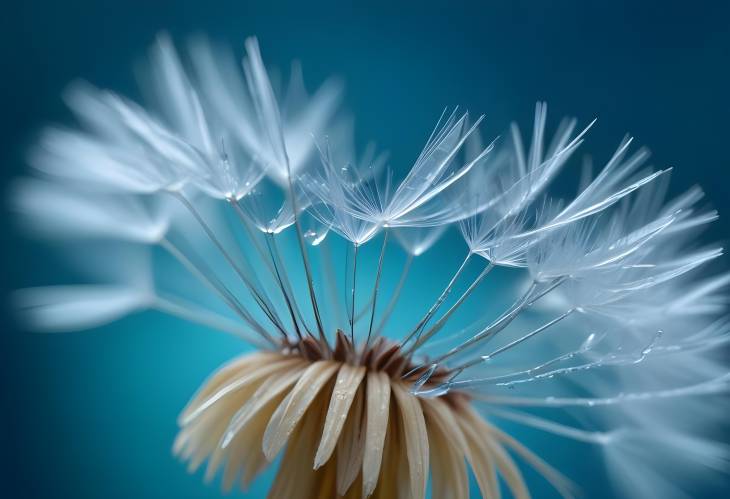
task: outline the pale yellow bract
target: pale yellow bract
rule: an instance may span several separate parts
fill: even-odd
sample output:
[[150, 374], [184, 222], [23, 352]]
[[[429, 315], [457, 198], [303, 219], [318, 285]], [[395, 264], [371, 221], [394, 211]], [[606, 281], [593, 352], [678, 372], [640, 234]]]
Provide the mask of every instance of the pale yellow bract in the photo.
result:
[[221, 469], [223, 473], [223, 488], [228, 491], [239, 481], [243, 489], [283, 451], [283, 457], [269, 498], [365, 498], [424, 498], [430, 475], [433, 498], [469, 498], [468, 466], [472, 469], [483, 497], [499, 497], [498, 475], [502, 477], [515, 498], [530, 497], [522, 475], [505, 447], [522, 456], [549, 479], [561, 479], [555, 471], [520, 444], [488, 423], [472, 409], [469, 397], [456, 391], [440, 397], [422, 398], [411, 393], [410, 388], [419, 373], [403, 376], [410, 366], [399, 350], [385, 341], [377, 341], [365, 355], [355, 355], [346, 337], [339, 333], [336, 347], [327, 358], [317, 358], [316, 347], [292, 346], [281, 352], [261, 352], [245, 355], [220, 368], [202, 387], [179, 417], [180, 432], [174, 444], [174, 452], [188, 463], [193, 472], [207, 459], [206, 480], [212, 480]]

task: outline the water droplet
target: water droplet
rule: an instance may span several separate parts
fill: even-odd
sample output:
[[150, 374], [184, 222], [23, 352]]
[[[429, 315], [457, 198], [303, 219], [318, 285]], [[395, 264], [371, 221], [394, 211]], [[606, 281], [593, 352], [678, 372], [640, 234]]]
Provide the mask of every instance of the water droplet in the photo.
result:
[[426, 372], [420, 376], [413, 386], [412, 390], [417, 390], [421, 388], [431, 377], [437, 368], [437, 364], [432, 364]]

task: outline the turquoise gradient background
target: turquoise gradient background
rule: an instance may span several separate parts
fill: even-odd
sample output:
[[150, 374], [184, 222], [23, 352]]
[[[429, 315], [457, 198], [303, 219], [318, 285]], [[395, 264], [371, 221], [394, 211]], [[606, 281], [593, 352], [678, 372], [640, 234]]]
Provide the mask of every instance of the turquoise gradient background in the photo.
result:
[[[2, 120], [2, 186], [24, 171], [23, 154], [44, 122], [68, 119], [59, 96], [65, 85], [77, 76], [135, 97], [134, 63], [142, 58], [158, 30], [169, 30], [177, 40], [199, 31], [238, 48], [248, 34], [258, 35], [267, 64], [284, 68], [293, 57], [301, 59], [309, 86], [334, 73], [346, 82], [346, 105], [354, 113], [360, 142], [372, 138], [391, 152], [391, 164], [401, 172], [413, 161], [443, 107], [457, 104], [487, 116], [486, 132], [497, 135], [513, 120], [529, 125], [536, 100], [547, 100], [553, 125], [559, 115], [576, 115], [583, 124], [596, 116], [600, 119], [587, 144], [596, 159], [605, 158], [628, 131], [653, 150], [656, 166], [676, 166], [673, 184], [678, 189], [699, 182], [724, 217], [708, 234], [715, 239], [727, 238], [730, 203], [727, 173], [730, 163], [727, 122], [730, 108], [730, 5], [726, 2], [604, 2], [589, 6], [580, 1], [492, 1], [451, 4], [444, 2], [364, 2], [356, 7], [337, 2], [269, 2], [81, 1], [57, 2], [32, 0], [5, 7], [0, 32]], [[219, 498], [218, 487], [203, 485], [200, 473], [191, 476], [170, 454], [177, 413], [198, 385], [215, 367], [246, 348], [233, 338], [154, 313], [139, 314], [91, 332], [61, 335], [41, 335], [20, 330], [3, 295], [0, 352], [2, 382], [0, 498]], [[65, 272], [52, 247], [24, 239], [4, 213], [2, 291], [62, 279]], [[587, 497], [614, 497], [596, 454], [590, 448], [516, 429], [519, 437], [544, 446], [548, 460], [587, 486]], [[422, 264], [424, 269], [455, 267], [464, 251], [455, 237], [450, 244], [441, 244]], [[435, 295], [447, 273], [417, 272], [410, 283]], [[247, 494], [237, 493], [233, 497], [262, 497], [271, 478], [270, 471]], [[699, 485], [697, 497], [722, 495], [722, 482]], [[552, 497], [553, 492], [537, 479], [535, 497]], [[497, 291], [503, 281], [499, 275], [491, 284]]]

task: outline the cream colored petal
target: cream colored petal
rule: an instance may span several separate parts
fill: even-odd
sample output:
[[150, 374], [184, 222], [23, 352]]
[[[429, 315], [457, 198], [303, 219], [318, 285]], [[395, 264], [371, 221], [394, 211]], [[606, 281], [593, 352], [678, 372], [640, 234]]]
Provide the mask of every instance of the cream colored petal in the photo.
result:
[[572, 482], [557, 470], [542, 459], [529, 449], [509, 435], [503, 432], [494, 426], [486, 422], [485, 423], [494, 434], [497, 439], [513, 450], [533, 467], [539, 473], [545, 477], [561, 495], [562, 497], [571, 498], [575, 496], [574, 490], [575, 486]]
[[184, 429], [177, 433], [173, 443], [172, 452], [174, 456], [181, 457], [182, 452], [186, 447], [189, 441], [190, 437], [190, 432]]
[[468, 495], [465, 495], [462, 490], [456, 490], [462, 486], [460, 485], [461, 480], [456, 477], [461, 475], [461, 472], [455, 464], [459, 460], [463, 461], [463, 457], [454, 452], [453, 449], [439, 429], [429, 427], [429, 441], [431, 472], [431, 484], [432, 496], [445, 499], [468, 499]]
[[411, 474], [409, 471], [409, 463], [407, 449], [404, 440], [403, 426], [402, 421], [398, 414], [396, 417], [398, 421], [399, 443], [400, 448], [398, 454], [399, 458], [395, 464], [396, 474], [396, 483], [397, 497], [405, 499], [416, 499], [413, 489], [411, 479]]
[[192, 473], [196, 472], [210, 452], [210, 449], [205, 446], [201, 446], [197, 447], [189, 458], [187, 469], [188, 473]]
[[475, 427], [469, 419], [460, 413], [456, 419], [464, 435], [467, 446], [466, 451], [466, 456], [473, 471], [482, 496], [489, 499], [499, 499], [500, 495], [498, 480], [496, 475], [494, 459], [489, 448], [486, 444], [486, 438], [493, 438], [488, 433], [479, 431], [478, 427]]
[[204, 458], [214, 451], [222, 434], [235, 410], [243, 403], [247, 394], [240, 391], [233, 396], [227, 397], [204, 412], [189, 425], [180, 430], [185, 436], [185, 446], [181, 456], [185, 459], [190, 459], [189, 470], [194, 471]]
[[209, 460], [205, 471], [204, 478], [204, 483], [210, 483], [215, 477], [221, 466], [225, 461], [229, 449], [222, 449], [219, 445], [212, 453]]
[[[189, 461], [188, 470], [195, 471], [209, 455], [213, 465], [209, 466], [208, 477], [216, 471], [226, 454], [220, 455], [219, 444], [224, 433], [230, 422], [232, 417], [257, 389], [268, 384], [273, 379], [278, 379], [279, 375], [288, 372], [292, 366], [290, 359], [284, 362], [276, 362], [271, 365], [276, 369], [271, 370], [266, 366], [259, 366], [255, 372], [247, 372], [245, 385], [226, 392], [225, 396], [216, 398], [215, 403], [202, 405], [198, 408], [206, 407], [182, 429], [176, 442], [176, 446], [182, 458]], [[231, 477], [231, 473], [241, 468], [239, 464], [228, 468], [229, 484], [235, 479], [235, 475]], [[235, 385], [237, 377], [228, 382]], [[223, 386], [217, 393], [227, 388]], [[215, 392], [209, 399], [216, 397]], [[237, 454], [233, 459], [240, 459]]]
[[358, 473], [351, 487], [343, 494], [338, 493], [338, 497], [342, 499], [362, 499], [362, 474]]
[[234, 393], [241, 391], [249, 391], [253, 392], [258, 387], [261, 380], [280, 371], [289, 369], [302, 362], [298, 359], [288, 359], [282, 361], [258, 366], [254, 369], [247, 369], [244, 375], [232, 379], [225, 383], [193, 408], [182, 419], [182, 425], [189, 424], [212, 406], [224, 398]]
[[[241, 479], [243, 488], [247, 487], [250, 482], [266, 463], [268, 464], [261, 449], [261, 445], [263, 433], [273, 413], [286, 394], [285, 390], [272, 390], [271, 396], [267, 397], [263, 403], [257, 404], [256, 410], [251, 411], [246, 421], [230, 439], [226, 440], [228, 428], [213, 452], [209, 460], [205, 476], [206, 481], [212, 480], [220, 466], [229, 455], [241, 457], [240, 467], [244, 468]], [[279, 378], [270, 380], [260, 386], [257, 393], [279, 382]], [[243, 406], [249, 406], [249, 400]], [[287, 374], [296, 375], [296, 372]], [[289, 385], [293, 385], [294, 379]], [[225, 440], [227, 445], [223, 446]]]
[[366, 421], [365, 449], [363, 459], [363, 496], [368, 498], [373, 492], [378, 482], [386, 432], [388, 428], [391, 389], [390, 380], [385, 373], [370, 371], [367, 376], [366, 406], [367, 410]]
[[413, 395], [400, 383], [393, 383], [392, 388], [400, 410], [403, 429], [403, 435], [407, 452], [411, 495], [416, 499], [421, 499], [425, 497], [429, 465], [429, 453], [428, 436], [423, 411], [418, 398]]
[[236, 358], [223, 365], [218, 369], [202, 383], [200, 388], [187, 404], [179, 416], [178, 423], [182, 426], [184, 418], [217, 389], [234, 377], [238, 376], [242, 376], [249, 372], [266, 363], [281, 359], [281, 355], [265, 352], [251, 354]]
[[515, 499], [530, 499], [530, 494], [519, 469], [512, 459], [500, 444], [488, 438], [486, 442], [490, 449], [500, 473], [504, 479]]
[[[380, 478], [371, 498], [375, 499], [391, 499], [401, 497], [399, 494], [399, 462], [407, 463], [407, 457], [405, 449], [400, 440], [398, 426], [399, 416], [395, 404], [391, 404], [389, 412], [389, 422], [385, 438], [384, 451], [382, 457], [382, 467], [380, 473]], [[407, 471], [407, 464], [404, 465], [406, 474], [403, 480], [406, 484], [408, 480]]]
[[225, 432], [221, 445], [223, 448], [227, 447], [236, 434], [246, 426], [252, 417], [256, 416], [259, 410], [266, 405], [274, 398], [280, 398], [281, 394], [295, 384], [305, 370], [303, 366], [282, 372], [280, 376], [271, 378], [261, 385], [247, 401], [241, 407], [232, 418]]
[[[357, 391], [350, 411], [337, 444], [337, 468], [336, 487], [339, 494], [344, 496], [349, 489], [347, 496], [360, 497], [362, 490], [362, 483], [352, 484], [361, 474], [365, 444], [365, 415], [364, 408], [365, 388], [362, 383]], [[356, 486], [357, 490], [353, 490]]]
[[319, 470], [313, 470], [311, 464], [316, 450], [319, 437], [319, 430], [322, 426], [328, 401], [328, 397], [322, 394], [313, 400], [301, 423], [291, 435], [273, 485], [268, 494], [268, 498], [305, 499], [310, 499], [318, 497], [335, 497], [334, 484], [334, 479], [328, 480], [326, 475], [331, 468], [330, 463]]
[[242, 453], [231, 453], [225, 465], [223, 475], [222, 484], [221, 488], [226, 493], [230, 492], [240, 473], [242, 467], [243, 457]]
[[257, 436], [248, 443], [241, 445], [241, 452], [247, 452], [247, 458], [243, 464], [244, 467], [241, 479], [241, 489], [247, 490], [254, 478], [270, 464], [261, 450], [262, 444], [262, 437], [269, 420], [280, 400], [274, 399], [272, 402], [270, 411], [260, 411], [247, 426], [246, 432]]
[[314, 497], [318, 499], [329, 499], [337, 497], [336, 491], [336, 462], [332, 460], [319, 470], [318, 477], [318, 482], [314, 494], [309, 497]]
[[431, 461], [432, 496], [447, 499], [468, 499], [469, 494], [468, 485], [468, 475], [465, 461], [466, 445], [461, 431], [451, 409], [442, 400], [436, 398], [421, 400], [427, 420]]
[[241, 481], [242, 488], [247, 488], [258, 473], [269, 464], [262, 450], [262, 444], [263, 434], [270, 418], [278, 405], [285, 396], [281, 393], [274, 398], [252, 417], [251, 421], [245, 426], [245, 433], [251, 437], [241, 444], [237, 449], [232, 447], [231, 452], [240, 452], [245, 458], [242, 464], [243, 470]]
[[288, 485], [292, 483], [295, 478], [292, 468], [289, 465], [290, 461], [296, 463], [294, 459], [289, 456], [294, 454], [295, 450], [294, 443], [297, 439], [293, 438], [286, 450], [272, 484], [268, 492], [267, 497], [269, 499], [274, 499], [286, 497], [284, 494]]
[[357, 390], [365, 374], [365, 367], [355, 367], [343, 364], [338, 373], [334, 388], [331, 396], [320, 443], [314, 462], [314, 469], [321, 467], [331, 456], [341, 432]]
[[320, 391], [339, 368], [340, 364], [329, 361], [320, 361], [312, 364], [305, 370], [292, 390], [281, 403], [272, 417], [265, 431], [263, 441], [263, 450], [270, 462], [282, 448], [312, 402]]

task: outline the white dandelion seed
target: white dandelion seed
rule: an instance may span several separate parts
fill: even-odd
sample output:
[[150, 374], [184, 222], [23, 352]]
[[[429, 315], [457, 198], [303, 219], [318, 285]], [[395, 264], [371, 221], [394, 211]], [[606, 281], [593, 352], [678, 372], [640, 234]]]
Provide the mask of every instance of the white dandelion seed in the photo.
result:
[[[77, 83], [66, 96], [81, 126], [48, 129], [30, 157], [36, 178], [19, 181], [13, 198], [20, 222], [45, 236], [69, 240], [73, 261], [82, 260], [91, 283], [26, 289], [16, 292], [18, 307], [34, 328], [51, 331], [91, 328], [139, 310], [155, 309], [241, 337], [257, 350], [234, 359], [210, 376], [180, 415], [173, 450], [193, 471], [206, 463], [206, 481], [222, 474], [222, 488], [245, 487], [280, 454], [284, 454], [269, 497], [426, 497], [429, 482], [433, 497], [469, 497], [469, 468], [483, 497], [499, 497], [501, 480], [515, 498], [530, 497], [519, 462], [533, 468], [563, 496], [571, 497], [579, 487], [546, 462], [540, 448], [532, 449], [500, 428], [504, 421], [601, 447], [609, 470], [626, 496], [678, 497], [699, 469], [728, 471], [728, 447], [696, 429], [723, 426], [727, 403], [712, 396], [730, 389], [730, 372], [717, 355], [730, 341], [726, 311], [729, 274], [703, 274], [723, 252], [719, 246], [699, 246], [698, 235], [718, 214], [702, 207], [699, 187], [667, 201], [668, 169], [652, 171], [645, 149], [633, 154], [627, 138], [594, 179], [586, 167], [577, 196], [564, 202], [549, 195], [550, 184], [559, 172], [568, 169], [592, 123], [580, 130], [575, 120], [564, 120], [547, 145], [547, 107], [538, 103], [529, 147], [514, 124], [507, 137], [484, 145], [477, 120], [455, 110], [443, 114], [410, 170], [400, 180], [372, 146], [356, 157], [347, 120], [337, 118], [340, 85], [330, 81], [309, 97], [296, 64], [286, 93], [275, 91], [254, 38], [248, 39], [241, 68], [228, 53], [199, 38], [191, 44], [188, 59], [181, 58], [166, 35], [160, 35], [152, 52], [148, 83], [152, 98], [149, 109], [112, 93]], [[433, 296], [413, 270], [435, 283], [443, 271], [425, 256], [453, 225], [465, 241], [464, 257]], [[176, 284], [187, 278], [211, 293], [195, 295], [151, 272], [154, 265], [176, 273]], [[499, 267], [525, 285], [490, 287], [488, 277]], [[586, 427], [570, 426], [555, 416], [578, 413]]]

